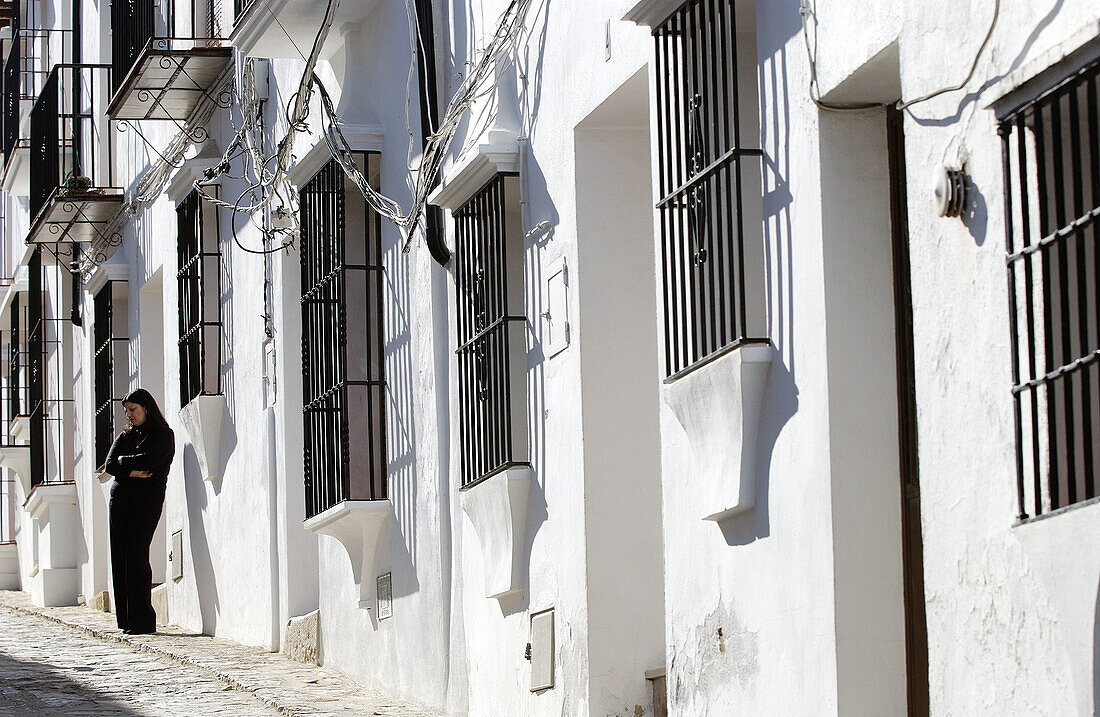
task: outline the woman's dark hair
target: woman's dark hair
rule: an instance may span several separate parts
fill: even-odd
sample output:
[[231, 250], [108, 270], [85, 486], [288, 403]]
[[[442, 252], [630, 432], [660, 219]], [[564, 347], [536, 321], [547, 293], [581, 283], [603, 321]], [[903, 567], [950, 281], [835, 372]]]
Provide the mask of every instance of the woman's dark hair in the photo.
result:
[[158, 405], [152, 395], [146, 389], [140, 388], [133, 391], [123, 399], [124, 403], [134, 403], [142, 406], [146, 412], [146, 419], [140, 428], [142, 431], [155, 431], [168, 426], [167, 422], [160, 410]]

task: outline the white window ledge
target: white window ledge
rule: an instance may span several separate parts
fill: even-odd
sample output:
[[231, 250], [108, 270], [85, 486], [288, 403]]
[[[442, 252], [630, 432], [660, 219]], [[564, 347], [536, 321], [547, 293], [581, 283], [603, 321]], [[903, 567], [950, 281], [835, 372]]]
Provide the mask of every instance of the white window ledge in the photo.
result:
[[684, 480], [690, 482], [690, 491], [703, 519], [716, 521], [751, 510], [755, 505], [757, 477], [756, 473], [757, 439], [763, 414], [765, 390], [775, 351], [770, 345], [757, 344], [743, 346], [663, 386], [663, 399], [671, 408], [685, 431], [694, 458], [694, 469]]
[[25, 493], [30, 492], [30, 445], [0, 446], [0, 466], [14, 472], [18, 477]]
[[2, 180], [2, 189], [11, 196], [25, 196], [29, 194], [29, 179], [31, 163], [29, 159], [30, 152], [29, 147], [21, 147], [17, 145], [14, 149], [10, 159], [7, 163]]
[[375, 569], [376, 555], [380, 540], [386, 539], [387, 535], [385, 529], [393, 512], [391, 504], [388, 500], [367, 501], [359, 500], [344, 501], [305, 521], [304, 527], [314, 533], [333, 537], [344, 547], [351, 563], [354, 582], [359, 591], [358, 607], [374, 611], [376, 618]]
[[429, 203], [453, 212], [459, 208], [496, 175], [500, 173], [518, 173], [520, 168], [518, 145], [514, 133], [507, 131], [488, 132], [489, 141], [475, 146], [460, 157], [456, 164], [446, 172], [442, 184], [429, 197]]
[[[26, 263], [29, 258], [29, 254], [25, 253], [19, 261], [13, 271], [16, 275], [15, 280], [9, 285], [0, 302], [0, 325], [10, 326], [10, 309], [16, 295], [20, 292], [27, 292], [29, 289], [29, 282], [27, 274], [23, 269]], [[27, 251], [33, 251], [34, 246], [28, 246]]]
[[93, 272], [85, 284], [85, 289], [88, 294], [94, 296], [109, 281], [128, 281], [130, 269], [129, 264], [117, 263], [105, 263], [99, 265]]
[[[286, 174], [287, 181], [299, 189], [311, 180], [333, 157], [331, 150], [323, 134], [319, 132], [317, 134], [301, 135], [302, 141], [311, 142], [304, 154], [291, 165]], [[341, 125], [341, 131], [352, 151], [371, 152], [382, 152], [385, 138], [384, 131], [380, 126], [370, 125]]]
[[486, 597], [500, 599], [522, 593], [524, 564], [524, 549], [526, 542], [526, 523], [532, 474], [530, 467], [520, 466], [507, 469], [461, 492], [460, 496], [462, 508], [469, 518], [481, 545], [484, 568]]
[[[194, 188], [195, 182], [203, 179], [207, 169], [215, 164], [219, 160], [208, 157], [196, 157], [184, 161], [180, 167], [170, 177], [165, 187], [164, 192], [172, 203], [178, 205], [185, 200]], [[212, 184], [220, 184], [217, 179]]]
[[227, 401], [224, 393], [215, 395], [198, 395], [180, 410], [179, 417], [195, 450], [203, 479], [216, 484], [220, 478], [221, 458], [220, 448], [222, 430], [228, 411]]
[[633, 22], [641, 26], [652, 27], [661, 23], [683, 4], [685, 0], [641, 0], [625, 13], [622, 19], [626, 21]]
[[[52, 508], [56, 506], [67, 507], [75, 507], [77, 503], [77, 491], [75, 483], [67, 482], [63, 483], [43, 483], [34, 487], [24, 506], [31, 518], [40, 521], [47, 517]], [[74, 512], [73, 517], [79, 519]]]

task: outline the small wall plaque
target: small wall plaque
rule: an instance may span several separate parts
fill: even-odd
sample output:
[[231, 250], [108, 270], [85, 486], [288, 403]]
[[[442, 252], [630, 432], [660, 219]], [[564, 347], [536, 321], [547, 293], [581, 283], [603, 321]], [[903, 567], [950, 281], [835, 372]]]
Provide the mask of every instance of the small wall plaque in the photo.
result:
[[173, 532], [171, 536], [171, 546], [169, 556], [169, 560], [172, 579], [177, 581], [183, 579], [183, 541], [182, 530], [178, 530]]
[[392, 617], [392, 584], [391, 573], [387, 573], [377, 577], [377, 618], [380, 620]]
[[530, 615], [530, 648], [531, 676], [530, 692], [536, 692], [552, 688], [555, 684], [554, 665], [555, 646], [554, 641], [554, 609], [550, 608]]

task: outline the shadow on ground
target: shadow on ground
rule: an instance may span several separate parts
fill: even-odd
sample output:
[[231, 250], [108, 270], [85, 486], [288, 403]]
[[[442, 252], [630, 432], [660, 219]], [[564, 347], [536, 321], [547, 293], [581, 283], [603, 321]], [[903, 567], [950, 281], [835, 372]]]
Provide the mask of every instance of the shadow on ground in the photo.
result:
[[[15, 659], [0, 652], [0, 714], [12, 717], [43, 717], [47, 715], [138, 715], [142, 714], [87, 685], [67, 677], [46, 664]], [[76, 670], [94, 671], [94, 666], [87, 666]]]

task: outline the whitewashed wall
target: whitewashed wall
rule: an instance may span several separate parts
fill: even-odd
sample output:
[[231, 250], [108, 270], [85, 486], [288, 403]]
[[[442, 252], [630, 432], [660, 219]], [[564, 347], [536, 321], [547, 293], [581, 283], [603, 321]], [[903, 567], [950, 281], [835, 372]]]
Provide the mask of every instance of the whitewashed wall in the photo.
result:
[[[635, 0], [535, 4], [516, 63], [514, 108], [487, 96], [463, 125], [444, 171], [445, 182], [493, 122], [527, 138], [524, 231], [546, 221], [523, 245], [527, 330], [527, 411], [533, 480], [526, 516], [522, 597], [485, 598], [485, 550], [461, 506], [454, 270], [437, 266], [418, 237], [407, 255], [397, 229], [383, 225], [388, 447], [392, 509], [375, 572], [393, 575], [393, 618], [380, 621], [360, 607], [346, 550], [303, 529], [299, 270], [297, 250], [272, 256], [275, 398], [265, 401], [264, 260], [233, 247], [231, 221], [245, 246], [260, 247], [258, 228], [223, 211], [223, 387], [228, 405], [215, 484], [204, 480], [179, 415], [175, 206], [165, 195], [122, 223], [123, 245], [110, 261], [128, 267], [132, 381], [154, 391], [178, 437], [164, 518], [165, 536], [182, 529], [184, 578], [168, 582], [169, 619], [186, 628], [277, 650], [286, 619], [320, 608], [323, 661], [368, 686], [461, 715], [651, 714], [647, 669], [665, 665], [672, 714], [901, 714], [906, 706], [885, 112], [831, 113], [813, 106], [798, 0], [737, 5], [755, 27], [757, 102], [763, 188], [761, 234], [771, 358], [756, 449], [756, 507], [724, 522], [704, 521], [695, 489], [701, 470], [661, 379], [659, 225], [654, 222], [652, 41], [647, 29], [623, 20]], [[1000, 145], [990, 104], [1100, 34], [1098, 12], [1088, 0], [1005, 4], [992, 41], [967, 89], [915, 107], [905, 118], [925, 567], [933, 714], [1091, 714], [1096, 708], [1099, 506], [1016, 526]], [[913, 97], [963, 79], [989, 21], [988, 3], [818, 1], [815, 21], [820, 91], [831, 101], [883, 101]], [[409, 202], [405, 92], [410, 53], [404, 3], [381, 1], [360, 26], [340, 26], [319, 70], [347, 122], [383, 128], [382, 190]], [[71, 457], [83, 534], [79, 588], [86, 597], [108, 587], [105, 492], [92, 478], [90, 296], [85, 296], [85, 327], [72, 340], [78, 414]], [[437, 9], [442, 86], [449, 97], [505, 3], [449, 1]], [[964, 162], [978, 192], [966, 222], [935, 218], [929, 198], [932, 169]], [[530, 613], [553, 607], [556, 615], [555, 688], [532, 694], [526, 649]], [[549, 357], [544, 319], [548, 268], [564, 259], [569, 275], [570, 346]], [[284, 107], [297, 87], [302, 61], [273, 60], [266, 124], [272, 143], [286, 132]], [[155, 155], [133, 132], [116, 134], [116, 163], [128, 192]], [[14, 264], [23, 257], [26, 205], [7, 197], [6, 253]], [[85, 26], [85, 61], [109, 58], [105, 16]], [[218, 111], [203, 156], [220, 156], [239, 116]], [[21, 509], [18, 536], [24, 586], [30, 580], [35, 527]], [[162, 147], [174, 131], [164, 123], [144, 123], [149, 140]], [[419, 137], [415, 87], [410, 130]], [[317, 139], [307, 135], [298, 144], [299, 159]], [[244, 188], [225, 178], [224, 197]]]

